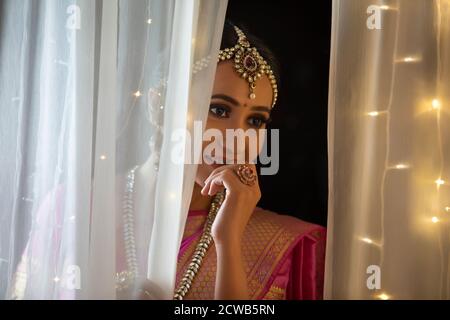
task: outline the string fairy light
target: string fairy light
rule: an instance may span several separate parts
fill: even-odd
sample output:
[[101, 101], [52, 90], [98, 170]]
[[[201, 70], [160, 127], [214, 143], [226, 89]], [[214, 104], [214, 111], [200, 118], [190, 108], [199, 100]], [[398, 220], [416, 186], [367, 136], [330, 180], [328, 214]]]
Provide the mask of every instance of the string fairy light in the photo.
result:
[[[383, 248], [385, 239], [384, 232], [385, 198], [384, 197], [385, 187], [388, 171], [392, 169], [402, 170], [409, 169], [411, 166], [407, 163], [398, 163], [392, 166], [389, 161], [391, 148], [390, 145], [390, 124], [391, 116], [390, 111], [393, 104], [393, 98], [394, 86], [397, 70], [397, 65], [401, 63], [411, 64], [412, 63], [417, 63], [422, 61], [422, 55], [407, 55], [399, 58], [394, 58], [394, 67], [391, 76], [389, 101], [386, 110], [382, 111], [371, 111], [366, 115], [376, 118], [382, 114], [386, 114], [386, 144], [385, 163], [385, 167], [382, 178], [380, 194], [381, 198], [381, 240], [380, 247], [381, 253], [380, 266], [382, 266], [384, 261], [384, 256], [382, 248]], [[397, 17], [396, 22], [396, 27], [394, 49], [394, 57], [398, 57], [399, 25], [399, 20]], [[433, 109], [440, 109], [440, 103], [437, 99], [432, 102]], [[383, 293], [377, 296], [379, 299], [386, 300], [391, 297], [385, 293]], [[386, 10], [397, 10], [397, 8], [392, 8], [386, 5], [382, 5], [379, 9]], [[361, 240], [371, 245], [374, 241], [368, 238], [364, 238]]]
[[[149, 46], [148, 46], [150, 39], [150, 29], [152, 21], [151, 14], [150, 3], [149, 1], [147, 8], [147, 17], [145, 21], [149, 25], [146, 29], [145, 43], [144, 48], [144, 53], [142, 61], [144, 62], [141, 69], [139, 82], [137, 86], [138, 90], [132, 94], [137, 98], [143, 95], [140, 90], [142, 89], [146, 66], [147, 62], [147, 58]], [[123, 125], [117, 132], [117, 136], [120, 136], [126, 128], [128, 124], [131, 117], [132, 111], [133, 111], [138, 99], [133, 99], [132, 103], [130, 108], [126, 110], [126, 115], [124, 116], [125, 120]]]
[[[390, 125], [391, 116], [390, 111], [393, 104], [393, 95], [397, 69], [397, 65], [402, 64], [412, 64], [422, 62], [422, 54], [398, 56], [399, 24], [399, 19], [397, 18], [394, 49], [394, 66], [391, 75], [390, 92], [389, 101], [385, 110], [380, 111], [374, 110], [366, 113], [366, 115], [376, 119], [381, 115], [386, 113], [386, 143], [385, 166], [381, 183], [380, 193], [381, 201], [381, 212], [380, 217], [381, 221], [380, 249], [381, 253], [380, 260], [380, 267], [383, 267], [384, 256], [383, 249], [385, 238], [384, 234], [385, 232], [384, 227], [385, 205], [384, 192], [388, 171], [392, 169], [402, 170], [411, 168], [410, 163], [401, 163], [393, 164], [389, 162], [391, 146], [390, 130], [391, 124]], [[440, 152], [441, 168], [438, 179], [434, 180], [438, 190], [440, 186], [446, 184], [445, 178], [442, 176], [444, 163], [442, 137], [440, 125], [440, 112], [443, 107], [442, 101], [437, 97], [427, 102], [427, 110], [436, 112], [437, 127], [438, 135], [438, 144]], [[387, 300], [393, 298], [388, 294], [383, 292], [374, 296], [378, 299]], [[441, 220], [439, 215], [435, 213], [435, 215], [427, 218], [434, 224], [438, 224]], [[370, 237], [362, 237], [358, 240], [371, 245], [376, 244]], [[382, 5], [378, 7], [383, 10], [399, 10], [386, 5]], [[438, 56], [437, 79], [441, 78], [439, 73], [441, 72], [440, 59]], [[446, 212], [450, 212], [450, 206], [445, 206], [444, 209]], [[440, 28], [438, 28], [438, 40], [440, 37]], [[428, 183], [433, 180], [431, 178]]]
[[396, 169], [401, 169], [399, 170], [404, 169], [408, 169], [410, 166], [406, 164], [401, 163], [396, 165], [395, 166]]
[[373, 241], [369, 238], [365, 237], [360, 240], [369, 244], [373, 244]]
[[439, 99], [433, 99], [432, 102], [432, 108], [436, 110], [441, 108], [441, 103]]
[[379, 111], [372, 111], [367, 113], [367, 115], [372, 116], [370, 117], [375, 117], [388, 113], [388, 111], [386, 110], [383, 110]]
[[364, 243], [378, 247], [380, 247], [381, 246], [379, 242], [377, 242], [372, 239], [368, 237], [360, 237], [359, 240]]
[[422, 61], [422, 60], [421, 56], [417, 55], [415, 56], [405, 56], [401, 58], [396, 59], [395, 62], [396, 63], [416, 63]]
[[367, 115], [371, 117], [375, 117], [385, 114], [389, 113], [388, 112], [387, 110], [383, 110], [379, 111], [373, 111], [367, 112]]
[[412, 166], [407, 163], [397, 163], [397, 164], [390, 166], [387, 167], [387, 169], [391, 169], [400, 170], [410, 169], [411, 167]]
[[375, 297], [381, 300], [388, 300], [392, 297], [391, 296], [385, 293], [380, 293], [382, 294], [379, 294]]
[[386, 11], [396, 11], [399, 10], [395, 7], [394, 7], [387, 5], [381, 5], [377, 7], [380, 9]]
[[435, 182], [438, 188], [442, 185], [446, 184], [445, 183], [445, 181], [440, 178], [439, 177], [436, 181], [435, 179]]
[[[385, 228], [384, 229], [385, 221], [385, 186], [388, 172], [390, 169], [389, 165], [390, 163], [390, 130], [391, 116], [390, 111], [392, 107], [393, 103], [393, 97], [394, 87], [397, 69], [397, 64], [394, 63], [393, 68], [391, 73], [390, 86], [389, 97], [386, 109], [383, 113], [386, 113], [386, 128], [385, 126], [386, 133], [385, 137], [386, 141], [386, 149], [384, 163], [385, 167], [383, 171], [380, 187], [380, 223], [381, 227], [380, 242], [380, 260], [379, 265], [382, 269], [384, 262], [384, 256]], [[398, 57], [399, 28], [400, 29], [398, 16], [396, 22], [394, 44], [394, 57]], [[388, 6], [383, 6], [385, 10], [389, 8]], [[377, 112], [377, 117], [379, 114]]]

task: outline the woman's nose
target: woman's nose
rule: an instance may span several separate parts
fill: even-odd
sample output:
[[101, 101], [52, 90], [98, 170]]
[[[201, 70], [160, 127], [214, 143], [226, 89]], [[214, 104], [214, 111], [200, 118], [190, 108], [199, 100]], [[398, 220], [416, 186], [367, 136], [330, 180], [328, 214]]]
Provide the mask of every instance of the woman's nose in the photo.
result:
[[[228, 154], [227, 158], [229, 158], [236, 163], [239, 161], [239, 163], [248, 161], [248, 155], [249, 145], [251, 139], [247, 136], [248, 132], [246, 131], [249, 129], [246, 125], [246, 121], [245, 118], [240, 118], [236, 117], [228, 123], [227, 128], [223, 130], [224, 144], [223, 149], [224, 155]], [[256, 139], [255, 143], [257, 144], [257, 137]], [[232, 130], [227, 133], [227, 130]]]

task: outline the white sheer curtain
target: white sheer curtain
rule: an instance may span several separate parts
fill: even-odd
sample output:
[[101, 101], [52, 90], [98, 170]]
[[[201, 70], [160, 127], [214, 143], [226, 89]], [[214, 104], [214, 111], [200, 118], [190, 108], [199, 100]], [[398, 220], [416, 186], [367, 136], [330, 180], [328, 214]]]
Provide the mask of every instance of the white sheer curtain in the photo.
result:
[[[0, 4], [0, 165], [0, 299], [116, 299], [116, 274], [127, 267], [125, 257], [131, 243], [136, 256], [130, 261], [137, 267], [139, 286], [147, 287], [151, 298], [169, 299], [173, 296], [177, 256], [193, 185], [196, 166], [172, 161], [170, 154], [181, 144], [180, 154], [189, 144], [184, 140], [173, 141], [171, 133], [178, 129], [193, 131], [192, 121], [206, 119], [226, 9], [227, 1], [191, 0], [112, 0], [102, 1], [80, 0], [37, 1], [29, 0], [2, 0]], [[127, 237], [131, 227], [134, 235], [132, 242]], [[127, 213], [132, 213], [132, 220], [124, 220]]]
[[329, 177], [330, 185], [325, 298], [332, 299], [450, 299], [450, 44], [450, 0], [333, 0], [333, 12], [329, 107]]

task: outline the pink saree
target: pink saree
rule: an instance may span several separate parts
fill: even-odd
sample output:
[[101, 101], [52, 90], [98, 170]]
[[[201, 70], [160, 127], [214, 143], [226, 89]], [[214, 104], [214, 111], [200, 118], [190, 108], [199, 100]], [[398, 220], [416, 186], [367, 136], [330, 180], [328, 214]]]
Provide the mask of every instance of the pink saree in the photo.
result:
[[[242, 244], [242, 249], [247, 276], [250, 299], [263, 300], [294, 300], [305, 299], [312, 300], [323, 298], [323, 283], [326, 228], [314, 224], [308, 223], [293, 217], [282, 215], [257, 207], [251, 217], [245, 231]], [[177, 276], [177, 285], [187, 268], [196, 245], [201, 235], [203, 225], [206, 219], [207, 210], [189, 211], [178, 259]], [[190, 289], [184, 298], [187, 300], [210, 300], [214, 298], [214, 292], [216, 268], [216, 255], [213, 242], [203, 260], [202, 265]]]
[[[279, 214], [257, 207], [251, 217], [245, 230], [242, 245], [245, 269], [247, 276], [250, 299], [260, 300], [303, 299], [313, 300], [322, 298], [326, 231], [324, 227], [306, 222], [296, 218]], [[59, 214], [62, 210], [61, 198], [64, 188], [58, 188], [56, 195], [56, 207], [54, 211], [50, 209], [50, 197], [46, 198], [37, 213], [36, 224], [43, 227], [36, 229], [42, 231], [30, 235], [29, 241], [16, 272], [16, 281], [13, 291], [14, 298], [21, 298], [25, 290], [27, 278], [41, 276], [35, 272], [38, 268], [29, 268], [31, 260], [37, 263], [44, 263], [43, 257], [46, 257], [46, 263], [52, 265], [58, 255], [58, 251], [52, 251], [50, 257], [45, 255], [45, 250], [50, 242], [56, 249], [60, 247], [60, 238], [62, 230], [59, 226], [64, 225]], [[189, 211], [178, 257], [176, 284], [180, 281], [182, 275], [188, 266], [193, 252], [200, 237], [207, 214], [207, 210], [201, 211]], [[184, 298], [198, 300], [214, 300], [214, 290], [216, 274], [216, 254], [213, 242], [205, 255], [201, 267], [190, 289]], [[73, 291], [61, 289], [56, 296], [60, 299], [71, 299], [75, 297]], [[124, 257], [119, 253], [118, 271], [125, 268]], [[122, 245], [119, 240], [119, 252], [123, 251]], [[73, 257], [66, 257], [64, 261], [72, 261]], [[57, 212], [55, 216], [47, 214], [50, 212]], [[40, 293], [39, 288], [33, 288], [35, 292]]]

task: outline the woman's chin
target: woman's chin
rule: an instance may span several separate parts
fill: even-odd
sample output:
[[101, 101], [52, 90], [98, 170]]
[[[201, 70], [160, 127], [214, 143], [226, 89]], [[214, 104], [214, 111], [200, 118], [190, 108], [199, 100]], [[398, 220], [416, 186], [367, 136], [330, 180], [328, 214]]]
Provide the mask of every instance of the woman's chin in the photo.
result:
[[205, 185], [204, 182], [207, 179], [214, 169], [210, 166], [208, 165], [202, 164], [198, 166], [198, 168], [197, 173], [195, 181], [198, 185], [202, 187]]

